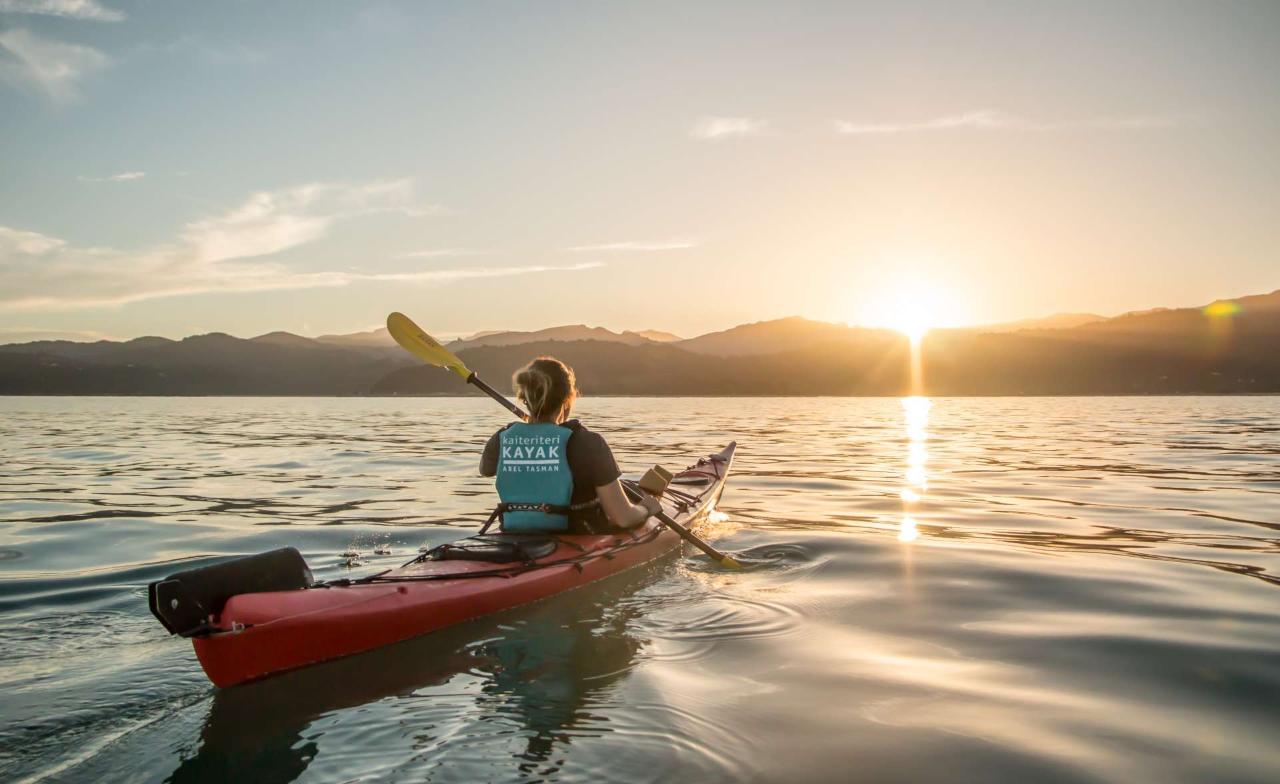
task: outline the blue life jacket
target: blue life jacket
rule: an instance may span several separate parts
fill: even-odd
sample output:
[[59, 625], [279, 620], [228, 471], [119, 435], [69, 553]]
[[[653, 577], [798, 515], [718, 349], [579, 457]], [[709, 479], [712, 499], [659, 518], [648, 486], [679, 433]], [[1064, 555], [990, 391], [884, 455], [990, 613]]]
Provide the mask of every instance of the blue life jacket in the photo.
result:
[[509, 531], [566, 531], [569, 526], [569, 514], [574, 484], [567, 456], [567, 445], [573, 429], [550, 423], [514, 423], [500, 433], [496, 486], [499, 497], [503, 529]]

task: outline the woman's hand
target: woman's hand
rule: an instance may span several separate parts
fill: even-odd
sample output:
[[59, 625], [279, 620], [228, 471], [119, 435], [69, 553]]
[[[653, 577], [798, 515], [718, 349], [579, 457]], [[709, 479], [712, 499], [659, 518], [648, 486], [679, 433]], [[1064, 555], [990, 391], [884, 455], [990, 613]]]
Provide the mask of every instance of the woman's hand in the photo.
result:
[[647, 512], [646, 518], [654, 516], [662, 512], [662, 508], [659, 500], [646, 492], [642, 492], [640, 498], [638, 505], [644, 508]]

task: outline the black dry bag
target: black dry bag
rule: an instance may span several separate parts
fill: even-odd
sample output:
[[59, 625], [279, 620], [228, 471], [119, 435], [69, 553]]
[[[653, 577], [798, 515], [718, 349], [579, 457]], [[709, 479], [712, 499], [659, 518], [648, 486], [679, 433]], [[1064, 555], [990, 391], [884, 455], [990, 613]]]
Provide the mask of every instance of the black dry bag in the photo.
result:
[[209, 631], [211, 623], [230, 597], [240, 594], [292, 590], [307, 588], [314, 582], [310, 570], [297, 548], [287, 547], [259, 554], [233, 559], [209, 566], [179, 572], [149, 585], [149, 606], [152, 613], [170, 633], [190, 637]]

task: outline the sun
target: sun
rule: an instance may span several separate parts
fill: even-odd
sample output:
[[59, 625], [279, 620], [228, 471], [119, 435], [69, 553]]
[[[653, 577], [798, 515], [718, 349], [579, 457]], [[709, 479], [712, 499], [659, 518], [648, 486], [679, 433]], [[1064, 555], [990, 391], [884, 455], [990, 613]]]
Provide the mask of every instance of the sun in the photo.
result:
[[918, 303], [914, 302], [900, 302], [896, 307], [893, 317], [887, 326], [906, 335], [914, 343], [919, 343], [931, 328], [935, 326], [929, 312]]
[[870, 293], [862, 309], [862, 323], [868, 326], [884, 327], [900, 332], [909, 338], [913, 344], [918, 344], [931, 329], [955, 325], [958, 321], [958, 304], [953, 296], [935, 280], [923, 274], [905, 277]]

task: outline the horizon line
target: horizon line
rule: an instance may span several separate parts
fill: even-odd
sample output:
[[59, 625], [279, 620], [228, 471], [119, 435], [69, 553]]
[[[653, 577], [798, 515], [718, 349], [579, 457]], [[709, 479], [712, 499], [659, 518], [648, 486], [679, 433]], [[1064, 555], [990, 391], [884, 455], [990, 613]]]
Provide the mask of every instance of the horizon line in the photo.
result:
[[[91, 330], [44, 329], [36, 327], [18, 327], [0, 330], [0, 345], [18, 345], [41, 342], [70, 342], [77, 343], [116, 342], [121, 343], [148, 338], [159, 338], [178, 342], [188, 338], [219, 334], [242, 340], [252, 340], [275, 334], [284, 334], [309, 340], [317, 340], [322, 337], [341, 337], [370, 334], [386, 328], [376, 327], [348, 332], [328, 330], [309, 335], [284, 329], [277, 329], [248, 336], [244, 336], [220, 329], [199, 330], [177, 337], [152, 333], [124, 337]], [[532, 333], [567, 327], [582, 327], [588, 329], [602, 329], [617, 334], [653, 331], [675, 335], [681, 342], [746, 326], [798, 319], [811, 322], [856, 329], [902, 331], [887, 325], [857, 324], [846, 321], [833, 321], [797, 314], [742, 322], [684, 337], [671, 330], [654, 327], [616, 329], [612, 327], [582, 323], [566, 323], [531, 329], [511, 328], [436, 332], [439, 337], [449, 342], [502, 333]], [[932, 326], [927, 332], [1003, 327], [1026, 322], [1044, 321], [1067, 316], [1093, 317], [1102, 320], [1162, 311], [1206, 308], [1216, 303], [1233, 301], [1247, 298], [1280, 294], [1279, 288], [1268, 292], [1216, 298], [1202, 304], [1190, 305], [1170, 305], [1130, 309], [1110, 315], [1083, 311], [1062, 311], [1043, 316], [1032, 316], [999, 321], [989, 321]]]

